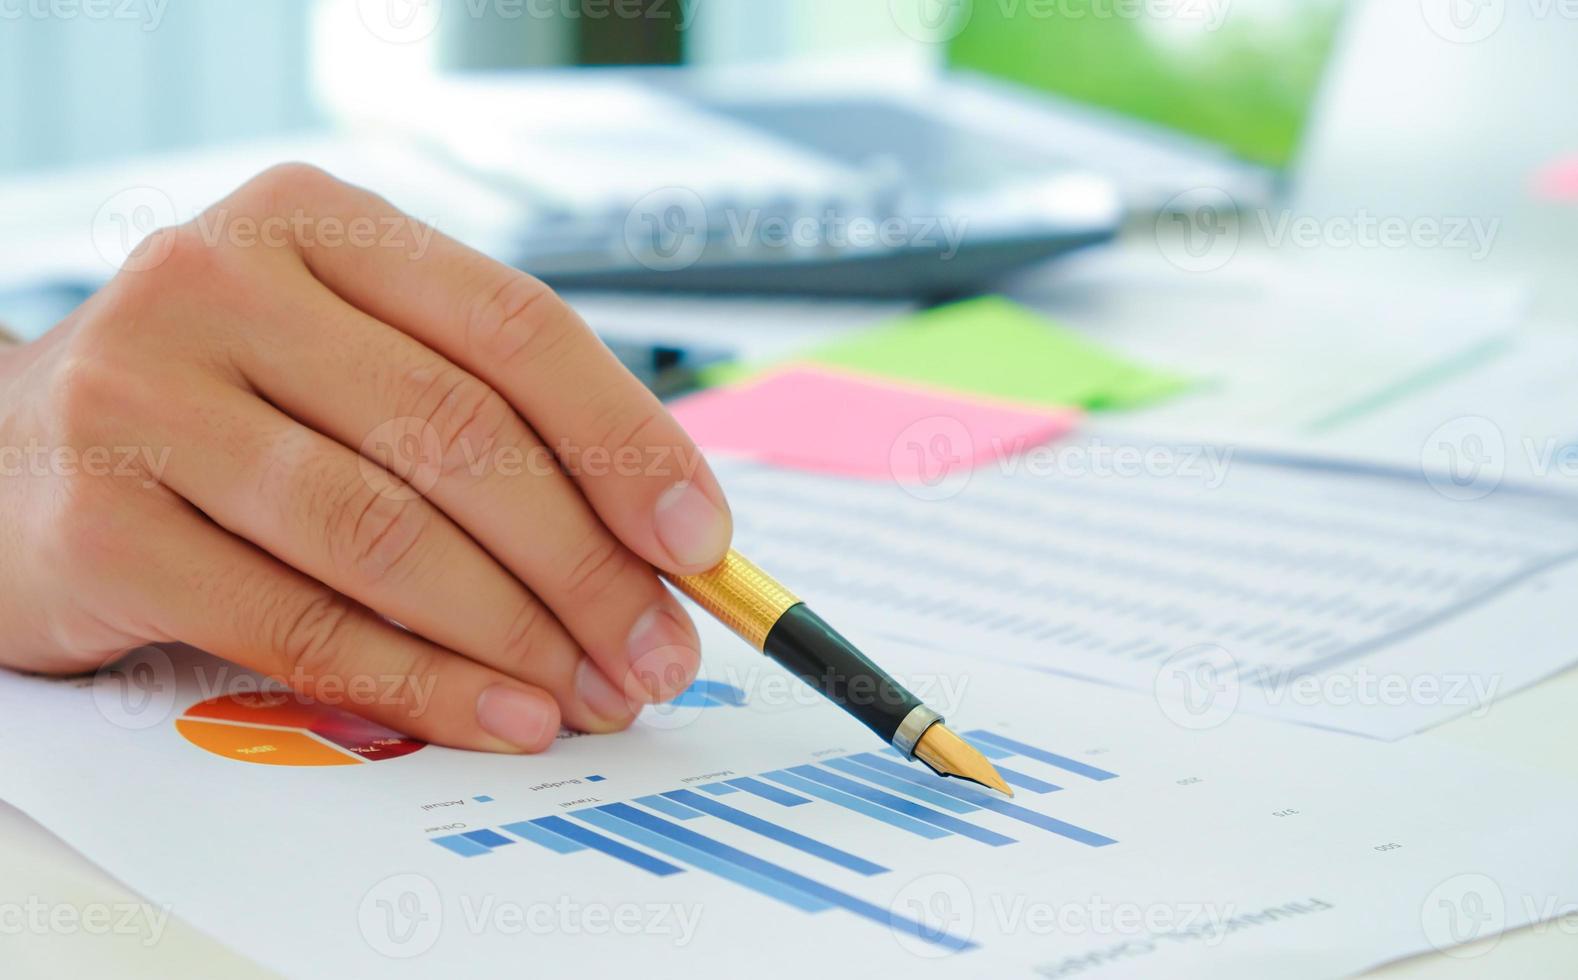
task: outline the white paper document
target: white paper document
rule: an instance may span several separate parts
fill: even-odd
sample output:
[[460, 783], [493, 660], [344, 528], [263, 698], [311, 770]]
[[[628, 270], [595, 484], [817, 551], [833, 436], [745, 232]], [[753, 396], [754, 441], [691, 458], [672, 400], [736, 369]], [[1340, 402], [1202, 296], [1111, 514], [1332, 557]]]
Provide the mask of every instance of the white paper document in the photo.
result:
[[706, 676], [672, 707], [649, 709], [629, 733], [563, 738], [542, 757], [500, 757], [425, 746], [259, 685], [257, 677], [191, 650], [150, 648], [96, 679], [0, 678], [0, 753], [8, 798], [142, 894], [261, 963], [295, 977], [487, 977], [679, 974], [692, 977], [893, 976], [1214, 977], [1328, 977], [1562, 914], [1572, 908], [1578, 839], [1572, 791], [1463, 752], [1425, 743], [1386, 744], [1228, 713], [1202, 728], [1184, 706], [1130, 692], [904, 648], [851, 623], [850, 632], [991, 755], [1018, 792], [1011, 802], [903, 762], [837, 709], [709, 624]]
[[998, 659], [1142, 690], [1179, 688], [1280, 718], [1392, 739], [1481, 708], [1494, 698], [1561, 670], [1578, 654], [1564, 622], [1578, 583], [1578, 501], [1441, 476], [1266, 456], [1208, 446], [1152, 445], [1098, 436], [1027, 449], [928, 486], [827, 477], [716, 459], [736, 516], [736, 545], [835, 622], [858, 620], [883, 633], [965, 657]]

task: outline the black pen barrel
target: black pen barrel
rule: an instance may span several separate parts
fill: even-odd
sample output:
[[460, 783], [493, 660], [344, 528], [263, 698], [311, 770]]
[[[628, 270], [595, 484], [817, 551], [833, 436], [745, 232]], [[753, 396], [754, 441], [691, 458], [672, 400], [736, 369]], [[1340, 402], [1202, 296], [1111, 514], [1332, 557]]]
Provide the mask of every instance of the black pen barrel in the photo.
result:
[[676, 588], [757, 649], [765, 653], [849, 713], [907, 757], [914, 757], [917, 744], [929, 727], [943, 719], [893, 679], [777, 581], [731, 548], [721, 563], [706, 572], [686, 576], [666, 575]]
[[786, 610], [768, 632], [762, 651], [844, 709], [887, 742], [892, 742], [901, 725], [922, 702], [871, 661], [852, 644], [803, 603], [797, 603]]

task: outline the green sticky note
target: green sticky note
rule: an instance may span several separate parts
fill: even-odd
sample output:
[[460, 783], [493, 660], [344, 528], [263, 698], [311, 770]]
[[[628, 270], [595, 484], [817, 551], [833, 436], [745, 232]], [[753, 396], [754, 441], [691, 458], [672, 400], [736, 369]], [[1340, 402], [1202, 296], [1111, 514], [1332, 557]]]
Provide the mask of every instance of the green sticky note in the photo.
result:
[[[947, 389], [1032, 404], [1107, 409], [1136, 407], [1172, 395], [1189, 385], [1185, 378], [1145, 366], [1106, 349], [1040, 315], [1002, 297], [984, 297], [926, 310], [792, 358], [797, 362], [818, 364]], [[753, 373], [749, 368], [730, 366], [706, 374], [707, 383], [725, 383]]]

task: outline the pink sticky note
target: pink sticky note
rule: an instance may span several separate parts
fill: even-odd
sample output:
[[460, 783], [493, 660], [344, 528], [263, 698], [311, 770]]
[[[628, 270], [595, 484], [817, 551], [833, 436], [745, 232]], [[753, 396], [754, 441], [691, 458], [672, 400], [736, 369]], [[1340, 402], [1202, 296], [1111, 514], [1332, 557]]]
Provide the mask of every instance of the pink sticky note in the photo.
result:
[[1539, 198], [1556, 201], [1578, 201], [1578, 155], [1573, 155], [1556, 161], [1538, 171], [1533, 178], [1533, 193]]
[[1075, 410], [1025, 408], [818, 368], [791, 367], [741, 385], [718, 388], [687, 397], [671, 406], [675, 416], [703, 449], [736, 453], [787, 467], [867, 479], [891, 479], [916, 488], [935, 487], [984, 463], [1027, 449], [1067, 432], [1080, 418]]

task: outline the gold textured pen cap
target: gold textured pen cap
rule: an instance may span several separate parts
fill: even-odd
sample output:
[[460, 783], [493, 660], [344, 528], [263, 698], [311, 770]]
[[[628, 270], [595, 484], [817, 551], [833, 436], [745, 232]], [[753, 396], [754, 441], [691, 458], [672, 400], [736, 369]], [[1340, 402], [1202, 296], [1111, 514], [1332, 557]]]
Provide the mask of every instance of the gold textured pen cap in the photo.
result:
[[678, 589], [759, 651], [763, 651], [768, 634], [783, 614], [801, 600], [731, 547], [720, 564], [705, 572], [684, 576], [664, 575]]

